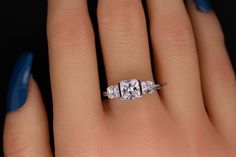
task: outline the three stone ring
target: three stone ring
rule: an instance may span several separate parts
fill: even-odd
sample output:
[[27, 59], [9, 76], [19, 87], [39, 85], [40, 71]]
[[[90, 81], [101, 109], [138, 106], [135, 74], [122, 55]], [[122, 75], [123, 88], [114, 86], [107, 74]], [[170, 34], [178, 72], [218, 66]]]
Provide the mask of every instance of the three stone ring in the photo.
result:
[[119, 81], [117, 85], [113, 85], [108, 87], [106, 92], [103, 92], [103, 96], [107, 97], [110, 99], [114, 99], [119, 98], [122, 100], [130, 100], [140, 98], [145, 94], [149, 94], [161, 89], [162, 87], [166, 85], [166, 83], [163, 83], [155, 84], [154, 81], [141, 81], [137, 79], [132, 79], [130, 80], [125, 80]]

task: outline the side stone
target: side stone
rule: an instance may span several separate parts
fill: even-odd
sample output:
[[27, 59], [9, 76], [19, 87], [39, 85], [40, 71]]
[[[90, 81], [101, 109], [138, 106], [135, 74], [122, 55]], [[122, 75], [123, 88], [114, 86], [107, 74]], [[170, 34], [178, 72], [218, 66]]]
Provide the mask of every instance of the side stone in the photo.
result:
[[141, 82], [142, 87], [142, 91], [144, 94], [149, 93], [153, 93], [155, 91], [154, 88], [155, 85], [153, 81], [143, 81], [145, 82]]
[[107, 88], [107, 94], [108, 98], [114, 99], [115, 98], [119, 98], [120, 96], [119, 88], [118, 85], [114, 85], [116, 86], [111, 86]]

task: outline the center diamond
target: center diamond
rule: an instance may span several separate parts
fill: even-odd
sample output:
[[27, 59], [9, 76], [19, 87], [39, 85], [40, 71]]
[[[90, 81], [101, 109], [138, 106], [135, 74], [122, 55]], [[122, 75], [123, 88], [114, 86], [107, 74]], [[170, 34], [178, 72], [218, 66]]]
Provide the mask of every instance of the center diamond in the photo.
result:
[[128, 80], [120, 81], [119, 84], [120, 91], [121, 97], [121, 99], [134, 99], [138, 98], [142, 96], [140, 81], [136, 79], [131, 79], [133, 80]]

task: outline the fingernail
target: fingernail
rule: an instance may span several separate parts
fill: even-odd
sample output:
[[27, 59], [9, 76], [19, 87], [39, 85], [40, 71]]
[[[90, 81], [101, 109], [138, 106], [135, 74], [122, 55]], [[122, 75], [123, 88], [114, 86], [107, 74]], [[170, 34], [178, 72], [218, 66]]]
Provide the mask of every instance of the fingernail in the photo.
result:
[[27, 98], [28, 94], [28, 87], [31, 75], [31, 72], [33, 57], [32, 53], [28, 52], [26, 52], [21, 55], [17, 61], [14, 68], [13, 69], [10, 80], [8, 89], [7, 102], [7, 111], [9, 112], [13, 112], [17, 110], [23, 106]]
[[197, 9], [202, 12], [208, 12], [212, 10], [212, 6], [209, 0], [194, 0], [196, 5]]

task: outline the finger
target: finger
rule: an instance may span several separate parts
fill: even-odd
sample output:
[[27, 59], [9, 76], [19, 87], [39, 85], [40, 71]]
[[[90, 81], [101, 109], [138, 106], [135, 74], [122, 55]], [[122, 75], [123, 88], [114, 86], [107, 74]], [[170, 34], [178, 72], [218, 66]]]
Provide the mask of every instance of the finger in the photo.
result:
[[54, 109], [54, 132], [55, 138], [56, 156], [74, 156], [73, 154], [79, 155], [81, 145], [88, 143], [89, 147], [95, 146], [94, 141], [85, 139], [84, 137], [92, 137], [97, 133], [93, 131], [99, 125], [103, 111], [101, 103], [96, 55], [93, 30], [92, 27], [88, 12], [87, 4], [87, 0], [49, 0], [48, 17], [48, 37], [49, 45], [50, 67], [50, 72], [51, 78]]
[[47, 118], [44, 107], [38, 87], [33, 79], [29, 82], [31, 65], [32, 63], [32, 54], [23, 54], [18, 61], [12, 76], [8, 96], [8, 102], [7, 106], [8, 112], [6, 116], [4, 132], [4, 153], [5, 157], [31, 156], [38, 157], [52, 157], [51, 152], [48, 127]]
[[198, 48], [201, 74], [202, 85], [204, 93], [205, 101], [206, 106], [210, 117], [213, 122], [219, 130], [221, 132], [228, 137], [229, 140], [236, 140], [236, 113], [236, 97], [235, 99], [236, 92], [236, 88], [235, 75], [232, 67], [225, 47], [223, 34], [216, 16], [213, 11], [207, 12], [209, 13], [204, 13], [197, 11], [192, 1], [190, 0], [188, 2], [188, 6], [195, 33]]
[[[50, 71], [52, 82], [52, 86], [54, 102], [58, 107], [55, 107], [56, 112], [56, 116], [59, 110], [63, 110], [63, 106], [67, 104], [66, 108], [71, 110], [78, 111], [79, 108], [89, 112], [97, 112], [101, 106], [97, 105], [100, 101], [99, 84], [97, 66], [94, 38], [92, 27], [88, 13], [86, 0], [78, 1], [73, 0], [67, 1], [62, 0], [60, 1], [50, 0], [49, 3], [48, 28], [49, 51], [50, 59]], [[78, 104], [67, 102], [78, 102]], [[86, 101], [89, 105], [82, 103]], [[91, 96], [92, 100], [87, 98]]]
[[202, 115], [201, 113], [204, 113], [204, 107], [201, 94], [199, 70], [198, 67], [198, 62], [196, 50], [193, 33], [191, 27], [190, 21], [187, 14], [183, 0], [178, 0], [174, 1], [170, 0], [148, 0], [147, 4], [149, 12], [150, 24], [150, 30], [152, 42], [154, 53], [155, 75], [159, 80], [167, 82], [168, 85], [160, 91], [161, 97], [165, 103], [168, 109], [176, 116], [184, 120], [192, 123], [194, 119], [201, 119]]
[[[148, 80], [153, 80], [150, 57], [148, 40], [145, 17], [141, 1], [139, 0], [134, 0], [130, 1], [124, 0], [116, 0], [112, 1], [108, 0], [100, 0], [98, 4], [98, 19], [99, 29], [103, 54], [108, 85], [115, 85], [118, 81], [130, 79], [140, 79], [141, 81]], [[142, 110], [145, 108], [149, 110], [153, 110], [153, 103], [156, 107], [161, 105], [155, 105], [158, 103], [160, 104], [159, 99], [157, 93], [153, 93], [152, 95], [147, 95], [140, 100], [134, 101], [127, 103], [130, 105], [119, 105], [115, 103], [122, 103], [126, 104], [128, 101], [119, 102], [121, 101], [111, 101], [111, 104], [109, 104], [111, 111], [121, 113], [122, 116], [125, 111], [128, 114], [127, 110], [128, 106], [133, 107], [130, 103], [136, 103], [137, 101], [141, 101], [148, 102], [147, 98], [148, 99], [153, 102], [141, 107], [136, 107]], [[138, 112], [132, 112], [135, 114]]]
[[145, 17], [141, 1], [139, 0], [134, 0], [130, 1], [124, 0], [100, 0], [98, 6], [98, 18], [100, 35], [105, 65], [106, 73], [109, 86], [110, 85], [116, 84], [118, 81], [123, 80], [136, 78], [146, 80], [151, 80], [153, 79], [152, 75], [147, 34]]

